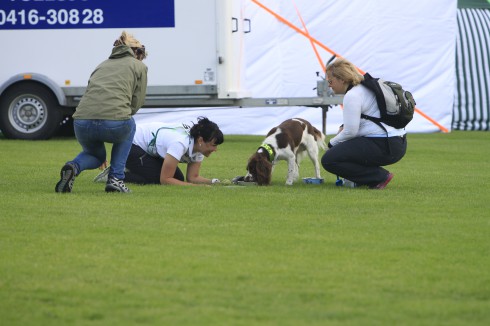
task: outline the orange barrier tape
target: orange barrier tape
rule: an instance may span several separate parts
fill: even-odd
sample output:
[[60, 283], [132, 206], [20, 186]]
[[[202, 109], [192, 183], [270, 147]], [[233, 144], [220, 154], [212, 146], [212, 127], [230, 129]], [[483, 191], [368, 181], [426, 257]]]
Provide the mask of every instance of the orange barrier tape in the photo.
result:
[[312, 46], [319, 63], [324, 73], [326, 72], [326, 67], [319, 53], [315, 44], [311, 39], [311, 36], [301, 15], [296, 5], [293, 0], [293, 2], [294, 6], [300, 20], [308, 38]]
[[415, 107], [415, 112], [416, 112], [429, 121], [439, 128], [442, 132], [447, 133], [449, 132], [449, 130], [431, 118], [424, 113], [419, 109]]
[[[342, 56], [326, 46], [322, 43], [310, 35], [303, 20], [300, 15], [298, 9], [295, 4], [296, 10], [305, 29], [305, 31], [300, 29], [290, 22], [261, 3], [257, 0], [250, 0], [254, 3], [269, 13], [273, 16], [279, 21], [294, 30], [308, 39], [312, 45], [317, 56], [323, 69], [325, 69], [323, 62], [321, 59], [315, 46], [315, 44], [319, 46], [328, 52], [336, 56], [337, 57], [342, 58]], [[449, 130], [434, 120], [417, 108], [415, 108], [415, 112], [416, 112], [436, 126], [443, 132], [447, 133]], [[358, 67], [357, 68], [359, 72], [364, 75], [366, 73]]]
[[252, 2], [256, 4], [263, 9], [268, 12], [281, 22], [283, 23], [300, 34], [304, 36], [310, 40], [310, 42], [313, 42], [332, 54], [336, 55], [338, 57], [343, 57], [338, 54], [305, 32], [298, 28], [290, 22], [273, 11], [256, 0], [251, 0]]

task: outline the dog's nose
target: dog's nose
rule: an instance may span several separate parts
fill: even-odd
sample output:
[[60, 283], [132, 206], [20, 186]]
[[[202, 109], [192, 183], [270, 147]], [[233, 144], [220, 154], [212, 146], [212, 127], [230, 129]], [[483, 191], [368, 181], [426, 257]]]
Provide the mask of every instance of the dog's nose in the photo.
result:
[[248, 175], [244, 177], [244, 181], [247, 182], [254, 182], [254, 179], [252, 175]]

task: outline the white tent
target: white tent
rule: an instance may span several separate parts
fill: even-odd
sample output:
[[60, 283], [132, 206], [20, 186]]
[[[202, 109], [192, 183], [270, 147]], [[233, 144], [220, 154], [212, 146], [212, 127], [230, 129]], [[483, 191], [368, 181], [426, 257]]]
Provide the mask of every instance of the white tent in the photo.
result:
[[[417, 103], [417, 113], [414, 119], [407, 127], [407, 132], [427, 132], [450, 131], [455, 88], [455, 49], [457, 29], [457, 0], [378, 0], [374, 1], [356, 0], [343, 1], [325, 0], [244, 0], [244, 16], [251, 19], [252, 32], [245, 36], [246, 59], [246, 84], [254, 97], [299, 97], [316, 95], [317, 71], [323, 76], [324, 65], [335, 53], [350, 60], [358, 67], [374, 76], [398, 82], [413, 93]], [[225, 134], [263, 134], [283, 120], [292, 117], [304, 117], [320, 128], [322, 124], [321, 108], [285, 107], [281, 108], [236, 108], [144, 109], [136, 115], [137, 121], [188, 122], [203, 114], [220, 125]], [[327, 114], [327, 133], [334, 133], [342, 122], [341, 107], [333, 107]]]

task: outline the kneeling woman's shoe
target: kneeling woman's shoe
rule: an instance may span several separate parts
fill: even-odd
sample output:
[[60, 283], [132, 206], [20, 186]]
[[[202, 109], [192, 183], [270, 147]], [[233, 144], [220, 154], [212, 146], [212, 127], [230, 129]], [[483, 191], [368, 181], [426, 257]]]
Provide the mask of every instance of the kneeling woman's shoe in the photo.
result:
[[131, 191], [126, 186], [123, 181], [114, 177], [109, 177], [109, 178], [106, 184], [105, 191], [108, 192], [113, 192], [130, 193]]
[[64, 193], [71, 192], [72, 190], [76, 174], [76, 170], [74, 165], [70, 163], [66, 163], [62, 168], [60, 172], [60, 181], [56, 184], [55, 188], [55, 192], [60, 193]]

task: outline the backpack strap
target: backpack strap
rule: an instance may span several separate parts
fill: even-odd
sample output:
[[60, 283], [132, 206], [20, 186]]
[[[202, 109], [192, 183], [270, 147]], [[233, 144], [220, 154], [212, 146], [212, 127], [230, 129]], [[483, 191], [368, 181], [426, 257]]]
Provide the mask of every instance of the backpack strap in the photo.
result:
[[[386, 110], [386, 102], [382, 91], [379, 85], [378, 80], [380, 78], [374, 78], [368, 73], [364, 74], [364, 79], [361, 83], [375, 94], [377, 104], [381, 116]], [[384, 125], [381, 123], [382, 119], [380, 118], [369, 116], [361, 113], [361, 118], [368, 120], [374, 123], [380, 127], [386, 134], [386, 139], [388, 147], [389, 153], [391, 150], [389, 143], [388, 136], [388, 132]]]
[[361, 114], [361, 118], [372, 121], [374, 123], [384, 130], [388, 138], [388, 132], [387, 130], [381, 122], [381, 119], [379, 118], [374, 117], [363, 114]]
[[386, 134], [386, 140], [389, 154], [390, 152], [391, 154], [391, 147], [389, 141], [389, 137], [387, 129], [385, 128], [381, 122], [381, 119], [379, 118], [372, 117], [367, 115], [361, 114], [361, 118], [372, 121], [374, 123], [384, 130]]
[[[379, 85], [378, 80], [380, 78], [373, 78], [368, 72], [364, 76], [364, 80], [360, 83], [363, 85], [375, 94], [377, 104], [381, 115], [386, 111], [386, 104], [383, 93]], [[382, 119], [362, 114], [361, 113], [361, 118], [372, 121], [374, 123], [384, 130], [388, 138], [388, 133], [385, 127], [381, 123]]]
[[383, 92], [378, 82], [379, 78], [374, 78], [368, 73], [367, 72], [364, 76], [364, 80], [360, 83], [363, 85], [373, 92], [375, 94], [376, 100], [377, 103], [381, 114], [386, 111], [386, 103]]

